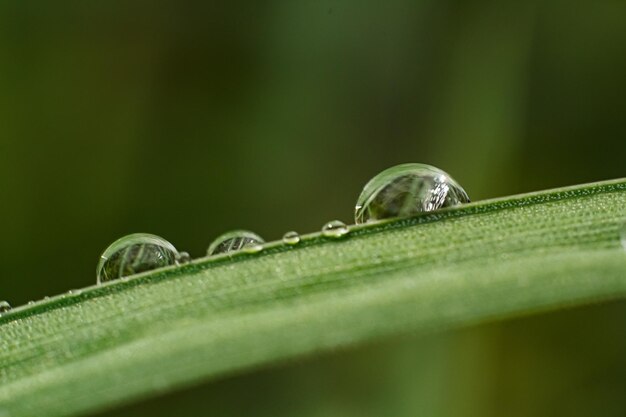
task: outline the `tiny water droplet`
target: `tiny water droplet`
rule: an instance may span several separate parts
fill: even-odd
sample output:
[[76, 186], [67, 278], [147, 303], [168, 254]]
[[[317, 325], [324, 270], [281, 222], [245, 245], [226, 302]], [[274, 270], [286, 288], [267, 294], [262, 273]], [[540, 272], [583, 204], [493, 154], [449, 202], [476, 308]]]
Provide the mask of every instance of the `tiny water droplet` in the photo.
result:
[[242, 249], [245, 253], [249, 253], [252, 254], [260, 252], [264, 249], [263, 245], [259, 243], [252, 242], [244, 245]]
[[191, 261], [191, 257], [189, 253], [184, 251], [182, 252], [180, 252], [176, 260], [177, 264], [181, 265], [184, 264], [188, 263]]
[[333, 238], [339, 238], [349, 233], [348, 227], [342, 222], [338, 220], [334, 220], [327, 223], [323, 226], [322, 231], [323, 236]]
[[[228, 253], [240, 250], [249, 245], [261, 245], [265, 241], [259, 236], [252, 232], [244, 230], [235, 230], [223, 234], [218, 237], [212, 242], [207, 251], [208, 256], [224, 253]], [[256, 250], [257, 253], [260, 250]], [[252, 253], [254, 253], [253, 249]]]
[[12, 307], [11, 306], [8, 302], [3, 300], [4, 301], [0, 301], [0, 314], [3, 313], [10, 311]]
[[27, 302], [27, 305], [31, 306], [29, 305], [33, 305], [36, 303], [32, 300], [31, 300]]
[[79, 295], [83, 292], [82, 291], [81, 289], [72, 289], [68, 291], [68, 294], [71, 295]]
[[140, 233], [125, 236], [112, 243], [104, 252], [101, 256], [97, 268], [97, 280], [98, 284], [108, 281], [167, 266], [174, 265], [179, 254], [173, 245], [164, 239], [156, 235]]
[[288, 231], [290, 232], [285, 233], [282, 239], [285, 244], [291, 245], [295, 245], [299, 243], [301, 239], [300, 236], [297, 232], [293, 231]]
[[355, 224], [362, 224], [367, 222], [396, 217], [409, 217], [419, 213], [432, 211], [469, 202], [470, 200], [464, 189], [444, 171], [426, 164], [411, 163], [398, 165], [383, 171], [370, 180], [365, 186], [358, 199], [355, 209]]

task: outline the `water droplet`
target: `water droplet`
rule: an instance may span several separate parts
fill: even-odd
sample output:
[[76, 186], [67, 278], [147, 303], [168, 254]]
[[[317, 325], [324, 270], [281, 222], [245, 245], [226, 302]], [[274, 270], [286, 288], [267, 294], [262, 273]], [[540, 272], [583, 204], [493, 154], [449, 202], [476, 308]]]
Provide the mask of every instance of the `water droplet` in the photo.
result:
[[7, 301], [0, 301], [0, 314], [3, 313], [10, 311], [12, 307], [11, 306]]
[[249, 254], [257, 253], [263, 250], [264, 248], [262, 244], [254, 242], [252, 242], [244, 245], [242, 249], [245, 253], [251, 253]]
[[178, 253], [174, 246], [164, 239], [155, 235], [140, 233], [125, 236], [111, 244], [104, 252], [101, 256], [97, 268], [97, 280], [98, 284], [108, 281], [135, 274], [175, 264]]
[[285, 233], [282, 239], [285, 244], [291, 245], [295, 245], [299, 243], [301, 239], [300, 236], [297, 232], [293, 231], [288, 231], [290, 232]]
[[370, 180], [365, 186], [358, 199], [355, 209], [355, 222], [359, 224], [387, 218], [412, 216], [419, 213], [433, 211], [445, 207], [453, 206], [470, 202], [469, 198], [464, 189], [446, 173], [440, 169], [424, 164], [411, 163], [394, 166], [380, 173]]
[[621, 242], [622, 246], [626, 251], [626, 222], [624, 222], [621, 228], [620, 237], [621, 235]]
[[339, 238], [349, 233], [348, 227], [342, 222], [338, 220], [334, 220], [327, 223], [323, 226], [322, 231], [323, 236], [328, 237], [335, 238]]
[[[212, 242], [207, 251], [208, 256], [223, 253], [228, 253], [240, 250], [249, 245], [254, 244], [261, 245], [265, 241], [259, 236], [252, 232], [244, 230], [234, 230], [221, 235]], [[254, 249], [252, 251], [254, 254]]]
[[31, 300], [27, 302], [27, 306], [28, 305], [30, 306], [35, 304], [36, 303], [32, 300]]
[[180, 252], [176, 260], [177, 264], [181, 265], [184, 264], [188, 263], [191, 261], [191, 257], [189, 253], [182, 251], [184, 252]]

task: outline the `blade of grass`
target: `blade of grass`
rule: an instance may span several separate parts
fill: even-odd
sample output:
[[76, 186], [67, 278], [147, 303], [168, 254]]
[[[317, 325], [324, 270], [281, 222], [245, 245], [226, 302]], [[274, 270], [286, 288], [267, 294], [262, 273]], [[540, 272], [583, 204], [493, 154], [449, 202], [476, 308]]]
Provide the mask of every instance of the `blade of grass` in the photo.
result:
[[258, 255], [242, 254], [200, 259], [184, 266], [159, 270], [24, 306], [0, 317], [0, 416], [58, 416], [89, 412], [198, 381], [276, 361], [407, 332], [446, 328], [626, 296], [626, 253], [619, 244], [618, 229], [626, 216], [626, 179], [621, 179], [476, 203], [415, 217], [353, 228], [349, 236], [340, 240], [327, 239], [318, 234], [306, 235], [297, 247], [274, 242]]

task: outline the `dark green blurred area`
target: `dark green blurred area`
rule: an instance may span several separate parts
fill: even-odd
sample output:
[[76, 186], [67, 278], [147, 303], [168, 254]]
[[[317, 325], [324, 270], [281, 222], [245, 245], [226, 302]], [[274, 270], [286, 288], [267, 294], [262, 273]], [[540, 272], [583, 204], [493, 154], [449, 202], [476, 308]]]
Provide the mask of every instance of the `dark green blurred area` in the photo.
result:
[[[0, 3], [0, 223], [1, 297], [14, 305], [95, 283], [95, 265], [100, 252], [115, 239], [130, 232], [155, 232], [195, 256], [202, 256], [213, 237], [232, 228], [250, 228], [271, 241], [291, 229], [310, 233], [334, 217], [351, 223], [354, 202], [365, 182], [380, 170], [401, 162], [425, 162], [446, 170], [462, 184], [474, 200], [626, 176], [626, 3], [618, 1], [545, 2], [353, 1], [290, 2], [273, 0], [251, 4], [182, 1], [32, 2], [9, 1]], [[114, 412], [109, 415], [404, 416], [589, 416], [622, 416], [626, 414], [626, 303], [622, 302], [428, 336], [410, 337], [235, 376]]]

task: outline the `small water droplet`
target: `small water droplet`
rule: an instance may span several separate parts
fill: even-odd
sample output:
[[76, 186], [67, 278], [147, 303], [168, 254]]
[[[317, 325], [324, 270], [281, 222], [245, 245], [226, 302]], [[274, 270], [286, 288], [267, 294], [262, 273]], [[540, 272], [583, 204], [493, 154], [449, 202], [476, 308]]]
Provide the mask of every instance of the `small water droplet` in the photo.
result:
[[295, 245], [299, 243], [301, 239], [300, 236], [297, 232], [293, 231], [288, 231], [290, 232], [285, 233], [282, 239], [285, 244], [291, 245]]
[[3, 313], [10, 311], [12, 307], [11, 306], [8, 302], [3, 300], [4, 301], [0, 301], [0, 314]]
[[82, 291], [81, 289], [72, 289], [68, 291], [68, 294], [71, 295], [79, 295], [83, 292]]
[[191, 261], [191, 257], [189, 253], [184, 251], [182, 252], [180, 252], [176, 260], [177, 264], [182, 265], [190, 262]]
[[[212, 242], [207, 251], [208, 256], [224, 253], [228, 253], [240, 250], [249, 245], [261, 245], [265, 241], [259, 236], [252, 232], [244, 230], [235, 230], [223, 234], [218, 237]], [[255, 250], [251, 248], [253, 254]]]
[[470, 200], [464, 189], [444, 171], [426, 164], [409, 163], [395, 166], [379, 173], [366, 184], [357, 201], [355, 209], [355, 223], [362, 224], [367, 222], [396, 217], [409, 217], [419, 213], [433, 211], [445, 207], [453, 206], [469, 202]]
[[624, 222], [621, 228], [620, 235], [621, 243], [623, 248], [626, 250], [626, 222]]
[[252, 254], [260, 252], [264, 249], [263, 245], [259, 243], [252, 242], [244, 245], [242, 249], [245, 253], [249, 253]]
[[348, 227], [342, 222], [338, 220], [334, 220], [327, 223], [323, 226], [322, 231], [323, 236], [333, 238], [339, 238], [349, 233]]
[[31, 300], [27, 302], [27, 305], [31, 306], [29, 305], [33, 305], [36, 303], [32, 300]]
[[154, 235], [142, 233], [138, 233], [125, 236], [111, 244], [104, 252], [101, 256], [97, 268], [97, 281], [99, 284], [104, 282], [171, 265], [174, 265], [179, 254], [173, 245], [161, 237]]

